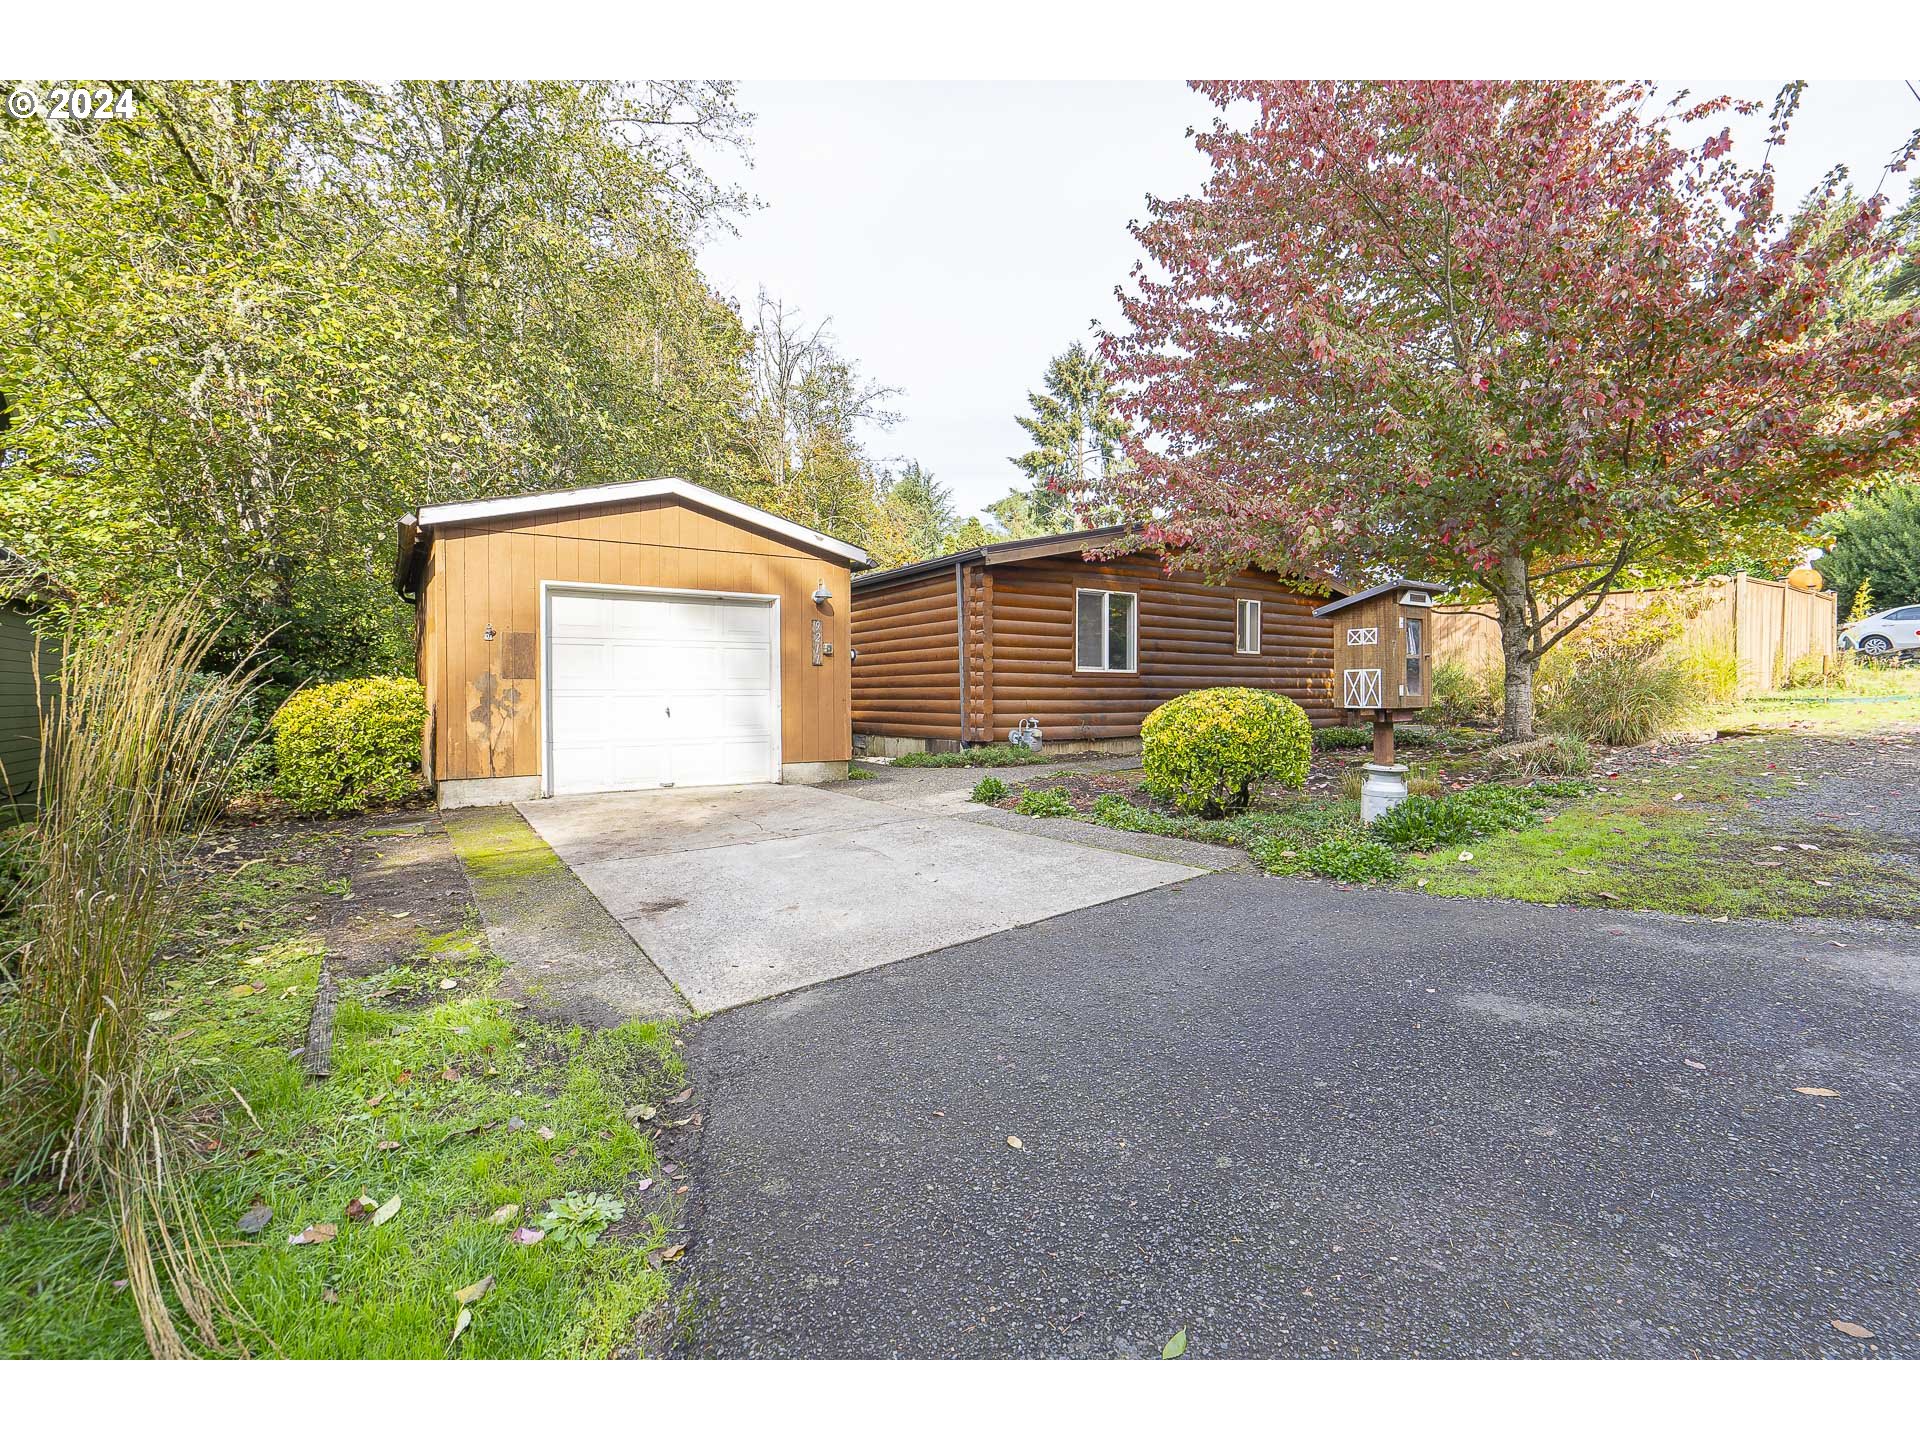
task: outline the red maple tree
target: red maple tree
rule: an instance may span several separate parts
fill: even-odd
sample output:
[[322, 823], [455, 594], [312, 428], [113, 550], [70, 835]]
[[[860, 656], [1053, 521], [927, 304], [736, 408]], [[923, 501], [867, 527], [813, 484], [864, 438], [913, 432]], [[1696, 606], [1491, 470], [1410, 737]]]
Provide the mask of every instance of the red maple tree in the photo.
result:
[[1120, 298], [1126, 325], [1102, 342], [1137, 437], [1098, 493], [1141, 526], [1143, 540], [1211, 568], [1260, 562], [1335, 569], [1357, 581], [1392, 574], [1486, 588], [1498, 606], [1505, 666], [1507, 737], [1532, 735], [1534, 668], [1549, 648], [1593, 613], [1630, 564], [1699, 562], [1754, 526], [1804, 523], [1920, 440], [1918, 312], [1836, 316], [1841, 277], [1886, 260], [1885, 198], [1853, 199], [1839, 170], [1791, 216], [1777, 207], [1771, 149], [1784, 141], [1800, 88], [1790, 86], [1773, 106], [1767, 154], [1750, 167], [1736, 162], [1726, 117], [1760, 108], [1727, 99], [1659, 101], [1648, 84], [1504, 82], [1222, 82], [1197, 85], [1224, 113], [1197, 141], [1213, 172], [1197, 196], [1150, 202], [1150, 218], [1133, 226], [1146, 254]]

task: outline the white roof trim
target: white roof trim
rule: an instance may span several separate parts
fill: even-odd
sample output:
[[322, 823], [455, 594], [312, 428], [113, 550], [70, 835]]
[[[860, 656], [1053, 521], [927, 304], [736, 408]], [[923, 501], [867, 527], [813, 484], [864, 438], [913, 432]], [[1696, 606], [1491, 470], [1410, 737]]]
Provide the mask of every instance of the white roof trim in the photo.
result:
[[864, 549], [677, 477], [660, 478], [490, 500], [454, 503], [422, 507], [416, 517], [421, 528], [632, 501], [666, 496], [697, 504], [739, 521], [778, 534], [802, 545], [843, 557], [853, 565], [863, 567], [873, 563]]

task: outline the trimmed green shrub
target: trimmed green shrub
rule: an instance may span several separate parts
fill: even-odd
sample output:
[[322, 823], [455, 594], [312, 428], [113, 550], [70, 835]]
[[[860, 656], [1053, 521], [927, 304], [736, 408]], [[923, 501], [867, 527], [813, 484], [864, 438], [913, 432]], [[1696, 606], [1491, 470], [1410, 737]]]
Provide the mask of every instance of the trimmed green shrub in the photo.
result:
[[276, 769], [274, 792], [299, 813], [339, 814], [403, 800], [421, 788], [417, 771], [426, 716], [424, 692], [415, 680], [395, 677], [346, 681], [297, 692], [285, 702], [272, 720]]
[[974, 787], [969, 797], [973, 803], [984, 804], [991, 804], [1004, 799], [1009, 792], [1007, 785], [997, 777], [989, 776], [982, 778]]
[[1022, 793], [1015, 806], [1016, 813], [1028, 816], [1055, 817], [1071, 817], [1077, 813], [1065, 789], [1061, 787], [1040, 789], [1028, 789]]
[[1255, 785], [1271, 782], [1295, 789], [1304, 783], [1312, 747], [1312, 728], [1303, 710], [1289, 699], [1253, 689], [1226, 687], [1191, 692], [1160, 705], [1142, 724], [1142, 757], [1146, 788], [1186, 812], [1212, 817], [1247, 808]]
[[1399, 872], [1400, 860], [1389, 846], [1349, 831], [1337, 831], [1301, 850], [1290, 846], [1280, 836], [1260, 842], [1253, 851], [1254, 858], [1271, 873], [1284, 874], [1311, 873], [1347, 883], [1361, 883], [1392, 878]]

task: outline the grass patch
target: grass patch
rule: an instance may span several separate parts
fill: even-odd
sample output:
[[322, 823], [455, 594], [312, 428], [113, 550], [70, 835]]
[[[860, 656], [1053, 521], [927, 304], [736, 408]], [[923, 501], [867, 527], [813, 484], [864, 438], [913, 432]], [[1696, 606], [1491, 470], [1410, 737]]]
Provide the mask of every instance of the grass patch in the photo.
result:
[[1057, 760], [1058, 756], [1046, 756], [1027, 747], [1008, 743], [979, 746], [956, 752], [913, 752], [896, 757], [891, 762], [895, 767], [912, 768], [951, 768], [1035, 765]]
[[1647, 909], [1698, 915], [1779, 919], [1827, 914], [1905, 920], [1920, 917], [1913, 879], [1888, 867], [1883, 844], [1830, 827], [1785, 830], [1767, 825], [1755, 806], [1790, 783], [1782, 771], [1769, 771], [1765, 746], [1729, 744], [1711, 747], [1681, 765], [1634, 773], [1575, 797], [1537, 825], [1475, 839], [1467, 861], [1446, 849], [1409, 859], [1402, 880], [1435, 895], [1503, 898], [1544, 903]]
[[[322, 950], [303, 923], [337, 887], [318, 866], [268, 860], [215, 881], [185, 933], [189, 954], [169, 965], [148, 1018], [158, 1045], [197, 1080], [209, 1147], [189, 1179], [226, 1261], [255, 1353], [314, 1358], [551, 1357], [604, 1355], [632, 1344], [637, 1320], [668, 1297], [668, 1279], [645, 1258], [667, 1235], [637, 1186], [656, 1166], [651, 1137], [629, 1118], [629, 1106], [661, 1101], [683, 1078], [670, 1024], [633, 1024], [593, 1034], [533, 1025], [491, 992], [499, 965], [473, 929], [421, 935], [415, 963], [342, 984], [331, 1080], [308, 1082], [289, 1051], [304, 1035]], [[0, 1192], [0, 1356], [140, 1356], [146, 1349], [131, 1300], [112, 1284], [121, 1274], [105, 1206], [61, 1218], [40, 1211], [46, 1197], [20, 1186]], [[537, 1224], [547, 1205], [572, 1193], [625, 1197], [628, 1212], [591, 1246], [517, 1245], [489, 1218], [503, 1206], [519, 1205], [518, 1223]], [[494, 1276], [457, 1348], [451, 1342], [459, 1289]], [[349, 1219], [347, 1207], [362, 1196], [401, 1206], [384, 1226]], [[318, 1223], [338, 1227], [331, 1242], [290, 1247], [286, 1237]], [[236, 1221], [259, 1204], [274, 1212], [259, 1235], [242, 1235]]]
[[1030, 788], [1023, 791], [1015, 805], [1015, 813], [1025, 816], [1049, 817], [1058, 818], [1075, 816], [1077, 812], [1070, 797], [1063, 787], [1035, 789]]
[[877, 772], [857, 765], [850, 765], [847, 772], [846, 779], [853, 781], [871, 780], [877, 777]]

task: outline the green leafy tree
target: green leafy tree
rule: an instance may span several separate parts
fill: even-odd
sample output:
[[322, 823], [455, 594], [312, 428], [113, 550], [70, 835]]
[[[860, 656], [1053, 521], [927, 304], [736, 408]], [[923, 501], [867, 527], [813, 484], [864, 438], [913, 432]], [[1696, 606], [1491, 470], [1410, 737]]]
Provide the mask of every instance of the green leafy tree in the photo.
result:
[[276, 677], [286, 681], [405, 668], [411, 619], [386, 584], [394, 517], [414, 504], [664, 472], [720, 483], [740, 470], [748, 337], [735, 312], [705, 285], [691, 256], [700, 228], [742, 202], [700, 171], [698, 147], [740, 142], [745, 124], [725, 86], [510, 83], [136, 83], [137, 118], [110, 124], [0, 119], [0, 375], [13, 418], [0, 454], [0, 527], [95, 607], [135, 593], [199, 589], [221, 609], [228, 644], [242, 649], [272, 632]]
[[1860, 500], [1830, 520], [1833, 539], [1825, 554], [1814, 562], [1827, 586], [1842, 595], [1856, 595], [1864, 589], [1871, 596], [1869, 603], [1878, 608], [1920, 603], [1920, 484], [1908, 483], [1885, 488]]
[[[1051, 533], [1080, 527], [1074, 497], [1082, 501], [1117, 468], [1124, 466], [1125, 423], [1113, 406], [1117, 397], [1100, 360], [1078, 341], [1048, 363], [1042, 390], [1028, 393], [1030, 414], [1016, 417], [1032, 442], [1032, 448], [1010, 460], [1029, 478], [1029, 489], [1015, 491], [993, 508], [1006, 507], [999, 520], [1010, 532]], [[1012, 502], [1025, 501], [1024, 513]]]
[[881, 563], [894, 566], [947, 553], [948, 543], [959, 523], [948, 488], [937, 483], [918, 461], [910, 461], [896, 477], [884, 469], [880, 474], [881, 494], [874, 522], [869, 531], [869, 549]]

